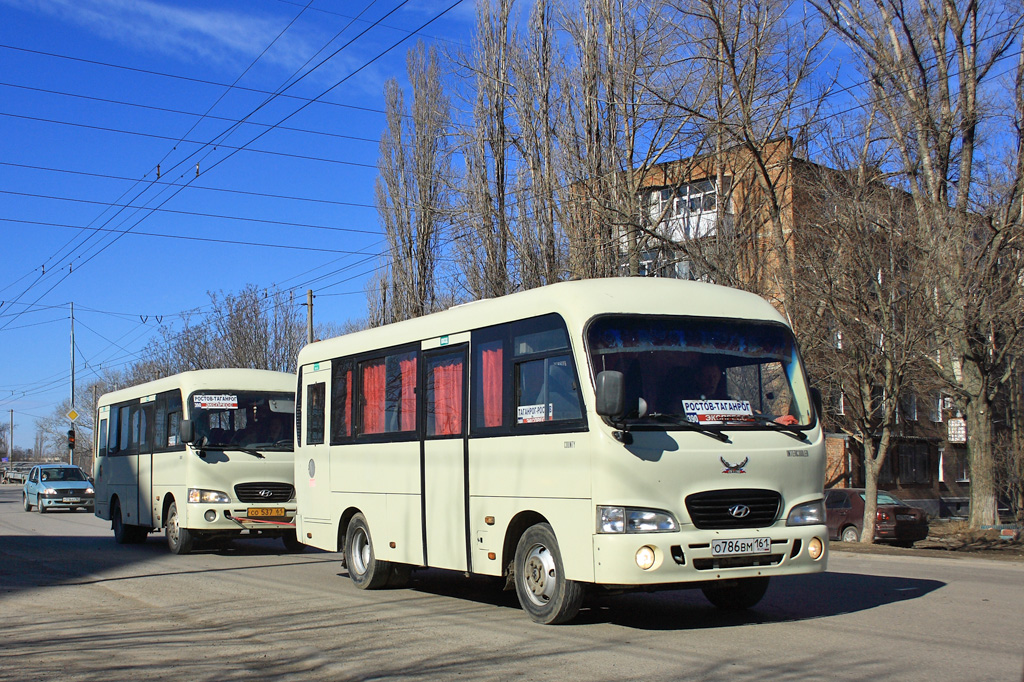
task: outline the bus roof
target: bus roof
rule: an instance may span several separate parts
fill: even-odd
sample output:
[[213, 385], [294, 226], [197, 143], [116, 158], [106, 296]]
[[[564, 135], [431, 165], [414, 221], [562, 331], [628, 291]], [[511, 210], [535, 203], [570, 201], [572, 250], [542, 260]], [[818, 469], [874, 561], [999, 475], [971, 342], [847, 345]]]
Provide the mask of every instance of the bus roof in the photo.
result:
[[225, 368], [221, 369], [196, 370], [181, 373], [107, 393], [100, 398], [98, 405], [102, 405], [120, 402], [159, 393], [181, 387], [183, 398], [197, 390], [259, 390], [282, 391], [293, 393], [295, 389], [295, 378], [293, 374], [266, 370]]
[[299, 366], [327, 358], [455, 334], [509, 321], [551, 313], [560, 313], [571, 330], [580, 328], [596, 315], [621, 313], [659, 315], [679, 315], [733, 319], [765, 320], [787, 324], [785, 319], [764, 299], [749, 292], [707, 283], [665, 278], [630, 277], [580, 280], [558, 283], [493, 299], [486, 299], [457, 306], [438, 313], [316, 342], [305, 347], [299, 354]]

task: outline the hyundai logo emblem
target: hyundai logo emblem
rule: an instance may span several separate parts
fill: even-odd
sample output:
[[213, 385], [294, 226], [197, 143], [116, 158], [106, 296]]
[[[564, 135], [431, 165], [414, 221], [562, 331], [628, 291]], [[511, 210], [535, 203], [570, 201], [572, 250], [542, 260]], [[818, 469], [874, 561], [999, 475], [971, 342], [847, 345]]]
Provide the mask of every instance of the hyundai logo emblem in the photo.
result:
[[258, 492], [259, 496], [263, 498], [269, 498], [273, 496], [273, 491], [268, 489], [263, 489]]
[[750, 514], [750, 508], [747, 506], [742, 504], [738, 504], [729, 508], [730, 515], [737, 519], [744, 518]]

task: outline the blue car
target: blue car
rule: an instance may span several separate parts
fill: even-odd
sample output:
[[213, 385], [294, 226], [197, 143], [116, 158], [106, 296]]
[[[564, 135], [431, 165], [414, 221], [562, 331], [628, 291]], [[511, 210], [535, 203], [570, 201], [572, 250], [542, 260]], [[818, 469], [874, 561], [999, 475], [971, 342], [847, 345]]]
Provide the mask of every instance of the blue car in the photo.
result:
[[34, 505], [41, 514], [53, 509], [78, 509], [93, 512], [95, 492], [92, 483], [78, 466], [54, 464], [46, 464], [33, 467], [23, 488], [23, 506], [25, 511], [30, 511]]

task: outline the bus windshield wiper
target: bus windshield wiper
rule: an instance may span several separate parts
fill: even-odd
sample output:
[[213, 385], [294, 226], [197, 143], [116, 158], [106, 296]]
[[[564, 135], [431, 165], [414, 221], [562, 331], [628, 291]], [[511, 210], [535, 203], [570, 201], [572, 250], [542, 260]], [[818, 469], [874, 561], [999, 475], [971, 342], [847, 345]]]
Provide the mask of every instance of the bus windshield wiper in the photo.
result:
[[662, 422], [668, 423], [701, 433], [725, 443], [730, 442], [729, 438], [723, 433], [719, 431], [710, 429], [688, 420], [683, 416], [654, 412], [646, 415], [646, 417]]
[[230, 450], [234, 451], [238, 451], [255, 456], [262, 459], [264, 457], [262, 453], [256, 450], [236, 445], [225, 445], [217, 444], [211, 445], [207, 444], [201, 449], [208, 451], [217, 451], [222, 452]]
[[790, 436], [802, 442], [808, 442], [805, 434], [798, 426], [782, 424], [769, 417], [759, 414], [753, 414], [749, 415], [744, 415], [740, 423], [751, 420], [760, 425], [765, 426]]

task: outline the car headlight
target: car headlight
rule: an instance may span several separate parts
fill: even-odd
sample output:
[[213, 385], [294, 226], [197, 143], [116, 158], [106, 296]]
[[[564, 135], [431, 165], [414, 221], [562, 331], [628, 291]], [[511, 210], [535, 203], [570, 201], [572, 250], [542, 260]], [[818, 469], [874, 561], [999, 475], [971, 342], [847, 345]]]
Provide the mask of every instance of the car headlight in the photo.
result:
[[798, 505], [792, 509], [788, 516], [786, 524], [788, 526], [820, 525], [825, 523], [825, 512], [822, 499], [812, 502]]
[[220, 491], [190, 488], [188, 491], [188, 503], [229, 503], [231, 498], [225, 493]]
[[43, 490], [41, 494], [48, 496], [53, 496], [57, 495], [57, 491], [54, 488], [50, 487]]
[[635, 533], [670, 532], [678, 530], [678, 525], [674, 517], [668, 512], [659, 510], [611, 506], [597, 506], [597, 532], [605, 534], [620, 533]]
[[84, 494], [87, 495], [93, 495], [95, 490], [91, 487], [89, 487], [84, 490]]

